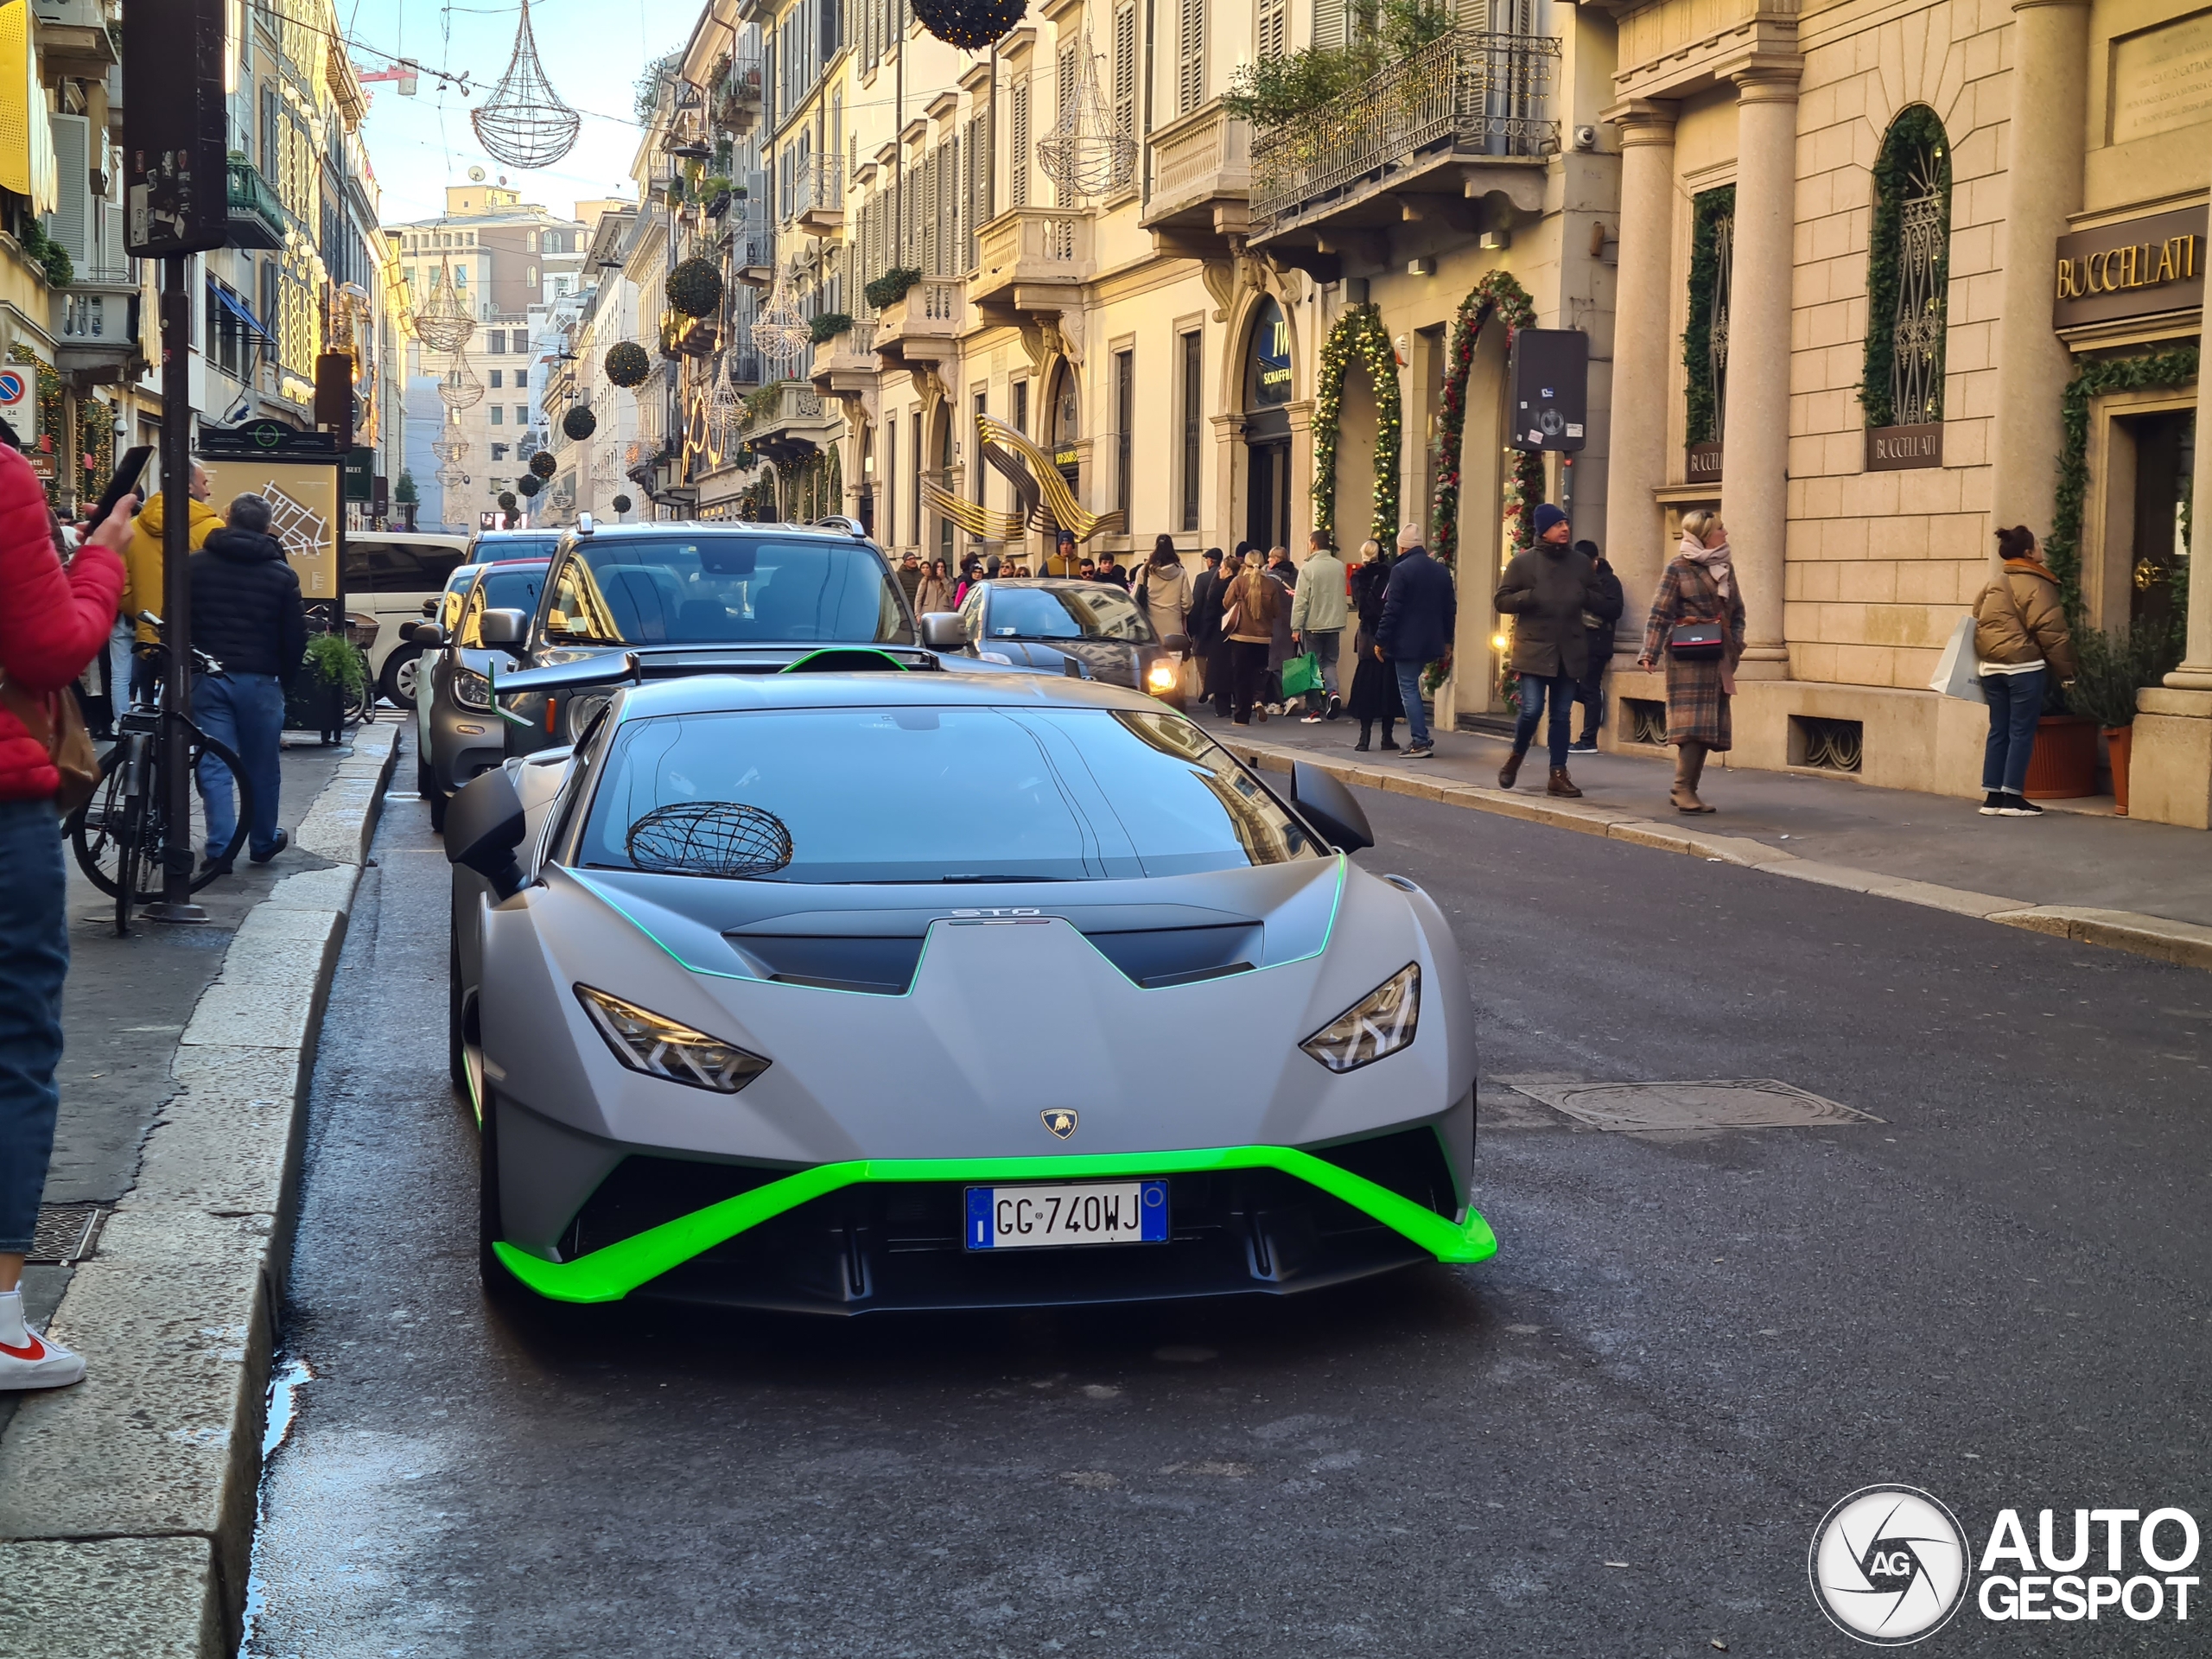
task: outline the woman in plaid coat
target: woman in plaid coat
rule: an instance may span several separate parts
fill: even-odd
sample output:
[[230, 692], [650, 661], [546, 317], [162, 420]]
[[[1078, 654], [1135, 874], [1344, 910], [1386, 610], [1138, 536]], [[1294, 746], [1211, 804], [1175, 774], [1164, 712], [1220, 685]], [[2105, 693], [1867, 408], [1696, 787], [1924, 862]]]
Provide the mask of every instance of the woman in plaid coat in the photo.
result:
[[[1716, 512], [1700, 509], [1683, 516], [1681, 549], [1663, 571], [1648, 620], [1639, 664], [1649, 669], [1666, 652], [1668, 741], [1677, 747], [1676, 774], [1669, 798], [1680, 812], [1701, 815], [1715, 810], [1700, 799], [1697, 790], [1707, 753], [1732, 747], [1731, 700], [1735, 690], [1734, 672], [1745, 645], [1745, 609], [1735, 583], [1725, 526]], [[1726, 624], [1726, 643], [1722, 658], [1711, 660], [1678, 660], [1669, 644], [1674, 627], [1685, 622]]]

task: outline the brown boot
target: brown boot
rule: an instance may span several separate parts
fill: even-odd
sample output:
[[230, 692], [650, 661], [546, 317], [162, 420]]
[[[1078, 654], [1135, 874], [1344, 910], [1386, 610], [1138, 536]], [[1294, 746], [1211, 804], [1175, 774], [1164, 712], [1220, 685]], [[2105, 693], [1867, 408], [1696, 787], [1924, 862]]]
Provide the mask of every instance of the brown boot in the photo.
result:
[[1566, 767], [1554, 767], [1551, 769], [1547, 791], [1550, 796], [1579, 798], [1584, 794], [1573, 783]]
[[1715, 810], [1701, 801], [1696, 791], [1707, 752], [1707, 745], [1686, 741], [1678, 746], [1676, 772], [1670, 799], [1677, 810], [1686, 814], [1710, 814]]
[[1498, 785], [1501, 789], [1510, 791], [1514, 787], [1525, 755], [1516, 752], [1510, 754], [1498, 774]]

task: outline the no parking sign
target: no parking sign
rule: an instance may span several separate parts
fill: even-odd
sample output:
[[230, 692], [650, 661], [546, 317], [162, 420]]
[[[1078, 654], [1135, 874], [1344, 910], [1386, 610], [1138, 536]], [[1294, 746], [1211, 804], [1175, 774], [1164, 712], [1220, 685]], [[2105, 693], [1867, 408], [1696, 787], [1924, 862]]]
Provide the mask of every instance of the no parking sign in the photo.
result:
[[13, 411], [22, 404], [29, 391], [29, 381], [23, 372], [16, 368], [0, 369], [0, 413]]

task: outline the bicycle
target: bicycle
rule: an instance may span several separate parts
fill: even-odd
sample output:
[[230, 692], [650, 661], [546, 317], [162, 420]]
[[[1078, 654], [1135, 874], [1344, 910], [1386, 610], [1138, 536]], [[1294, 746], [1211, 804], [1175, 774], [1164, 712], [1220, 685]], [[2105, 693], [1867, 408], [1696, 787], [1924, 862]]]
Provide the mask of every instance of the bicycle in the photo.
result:
[[[63, 825], [79, 866], [97, 887], [115, 899], [116, 934], [127, 937], [132, 906], [160, 900], [163, 893], [162, 854], [167, 843], [166, 741], [170, 721], [179, 721], [185, 729], [188, 774], [195, 779], [200, 759], [213, 758], [228, 767], [238, 794], [238, 824], [227, 848], [214, 850], [190, 878], [189, 889], [196, 892], [215, 879], [245, 844], [254, 810], [251, 786], [237, 753], [200, 730], [188, 716], [171, 715], [157, 706], [135, 703], [117, 721], [118, 739], [102, 758], [100, 777], [91, 799], [69, 816]], [[196, 649], [192, 652], [197, 673], [222, 677], [222, 664]], [[158, 663], [166, 657], [166, 641], [141, 649]], [[139, 619], [159, 632], [163, 625], [149, 611]]]

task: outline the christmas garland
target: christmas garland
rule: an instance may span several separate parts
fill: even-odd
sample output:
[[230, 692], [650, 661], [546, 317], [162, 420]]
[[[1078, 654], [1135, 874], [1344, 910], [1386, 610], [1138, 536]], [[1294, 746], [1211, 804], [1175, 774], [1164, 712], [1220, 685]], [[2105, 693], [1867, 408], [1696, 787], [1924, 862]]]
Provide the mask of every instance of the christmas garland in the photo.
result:
[[1335, 542], [1336, 465], [1344, 369], [1355, 353], [1367, 371], [1376, 398], [1377, 429], [1374, 454], [1375, 478], [1370, 535], [1387, 544], [1396, 531], [1399, 498], [1402, 404], [1395, 354], [1377, 305], [1369, 303], [1351, 308], [1337, 321], [1322, 348], [1313, 430], [1316, 473], [1313, 493], [1313, 528]]
[[[2075, 371], [2062, 397], [2063, 442], [2052, 526], [2042, 546], [2045, 560], [2058, 580], [2063, 604], [2070, 621], [2079, 626], [2082, 612], [2080, 537], [2089, 478], [2087, 454], [2091, 401], [2113, 392], [2171, 389], [2195, 383], [2199, 372], [2200, 349], [2189, 346], [2166, 352], [2112, 359], [2084, 361]], [[2177, 603], [2185, 603], [2184, 596], [2177, 594]]]
[[1688, 279], [1689, 324], [1682, 338], [1687, 382], [1687, 442], [1694, 444], [1714, 441], [1722, 413], [1710, 354], [1715, 294], [1719, 276], [1719, 226], [1724, 220], [1732, 222], [1735, 211], [1735, 187], [1731, 185], [1699, 194], [1694, 200], [1693, 238]]
[[596, 431], [596, 418], [588, 409], [581, 405], [570, 408], [563, 417], [562, 429], [564, 435], [571, 440], [581, 441], [588, 439]]
[[[1895, 336], [1901, 273], [1903, 206], [1913, 181], [1913, 163], [1924, 154], [1933, 161], [1941, 196], [1943, 233], [1936, 255], [1931, 292], [1946, 296], [1952, 180], [1948, 140], [1939, 118], [1925, 105], [1912, 105], [1901, 111], [1891, 125], [1873, 169], [1873, 205], [1868, 257], [1867, 317], [1860, 398], [1869, 429], [1901, 423], [1892, 402]], [[1942, 338], [1938, 335], [1933, 385], [1934, 408], [1904, 412], [1902, 423], [1915, 424], [1941, 420]]]
[[[1479, 281], [1460, 303], [1450, 340], [1441, 395], [1435, 470], [1437, 481], [1431, 512], [1431, 553], [1442, 563], [1452, 564], [1456, 556], [1461, 482], [1461, 449], [1466, 408], [1466, 388], [1474, 353], [1483, 328], [1495, 317], [1504, 322], [1508, 348], [1516, 332], [1535, 324], [1535, 310], [1528, 294], [1510, 273], [1492, 270]], [[1512, 541], [1518, 548], [1534, 538], [1529, 516], [1542, 493], [1543, 471], [1541, 454], [1510, 451], [1519, 458], [1504, 490], [1504, 516], [1513, 525]]]
[[631, 388], [641, 385], [652, 370], [652, 363], [642, 346], [634, 341], [623, 340], [610, 347], [604, 359], [604, 370], [608, 379], [618, 387]]

